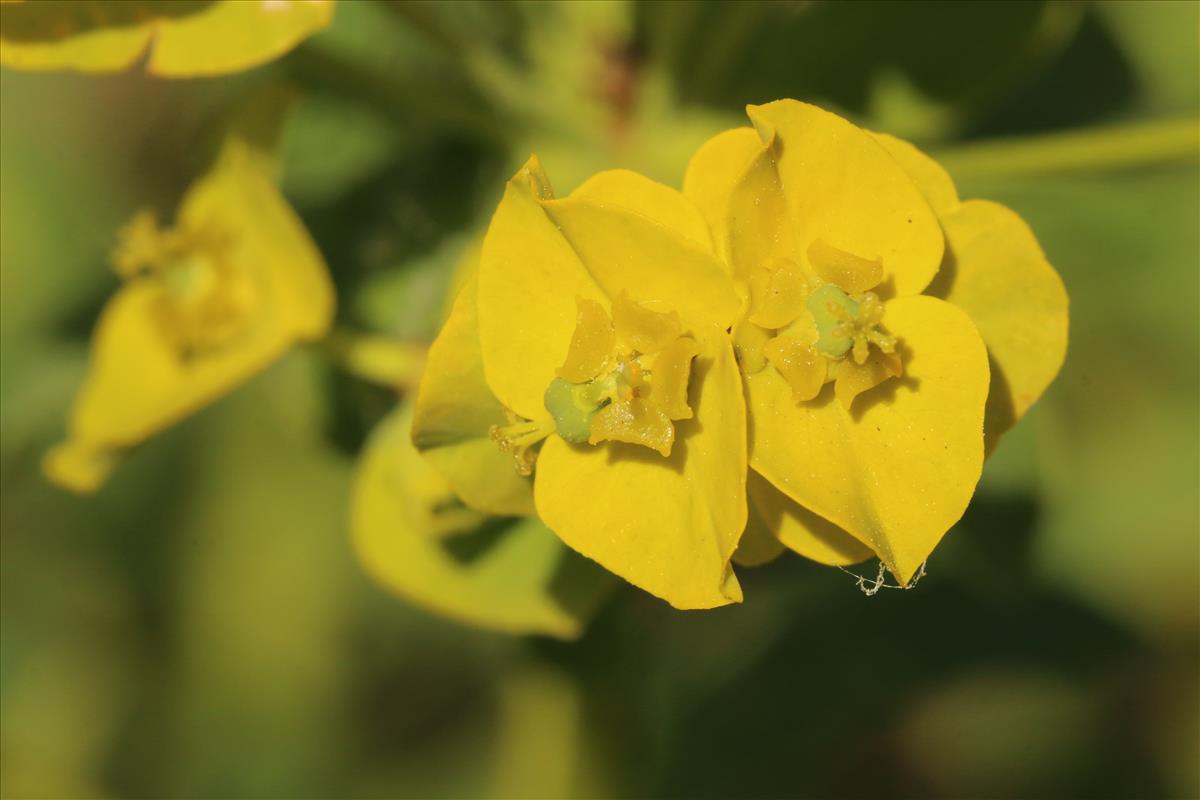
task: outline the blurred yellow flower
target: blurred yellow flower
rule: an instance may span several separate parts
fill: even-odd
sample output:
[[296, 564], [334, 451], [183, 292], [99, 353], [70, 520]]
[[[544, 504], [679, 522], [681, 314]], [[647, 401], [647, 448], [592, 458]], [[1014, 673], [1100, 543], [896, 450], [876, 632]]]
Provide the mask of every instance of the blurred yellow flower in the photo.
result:
[[183, 197], [174, 227], [161, 229], [151, 212], [139, 212], [122, 231], [112, 264], [124, 283], [104, 308], [94, 333], [89, 372], [72, 409], [68, 441], [48, 452], [43, 469], [54, 482], [78, 492], [94, 491], [104, 481], [123, 451], [224, 394], [272, 362], [295, 342], [323, 336], [332, 318], [334, 295], [322, 258], [298, 218], [279, 193], [248, 143], [230, 136], [211, 172], [195, 183]]
[[530, 509], [567, 544], [627, 580], [681, 608], [704, 608], [740, 601], [741, 591], [729, 563], [745, 525], [746, 432], [741, 384], [728, 334], [739, 307], [735, 287], [716, 256], [704, 218], [677, 192], [624, 170], [599, 173], [566, 198], [556, 199], [537, 160], [532, 158], [509, 182], [485, 239], [477, 275], [468, 281], [434, 347], [416, 404], [413, 434], [417, 447], [435, 459], [466, 505], [494, 513], [527, 513]]
[[[767, 480], [751, 479], [750, 496], [763, 522], [786, 546], [824, 563], [851, 563], [874, 553], [906, 584], [970, 502], [986, 451], [1025, 411], [1053, 379], [1065, 355], [1067, 319], [1066, 291], [1028, 229], [1012, 212], [988, 201], [959, 202], [950, 179], [938, 165], [905, 142], [869, 132], [812, 105], [785, 100], [748, 109], [754, 127], [729, 130], [706, 142], [690, 163], [683, 190], [710, 222], [719, 252], [744, 298], [744, 312], [732, 331], [748, 396], [752, 469]], [[746, 559], [762, 561], [762, 547]]]
[[186, 77], [223, 74], [248, 69], [281, 56], [311, 34], [327, 26], [332, 18], [334, 0], [178, 0], [174, 2], [77, 0], [7, 0], [0, 5], [0, 65], [23, 70], [75, 70], [83, 72], [112, 72], [126, 69], [145, 56], [149, 73], [164, 77]]

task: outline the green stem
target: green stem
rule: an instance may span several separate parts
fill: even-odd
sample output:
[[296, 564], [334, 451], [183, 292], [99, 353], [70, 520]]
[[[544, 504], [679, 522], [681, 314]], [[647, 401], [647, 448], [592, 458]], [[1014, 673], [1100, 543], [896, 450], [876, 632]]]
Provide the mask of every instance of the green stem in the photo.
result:
[[1131, 123], [1011, 139], [974, 143], [939, 152], [936, 159], [957, 179], [985, 177], [1113, 170], [1195, 159], [1200, 152], [1200, 118], [1187, 118]]

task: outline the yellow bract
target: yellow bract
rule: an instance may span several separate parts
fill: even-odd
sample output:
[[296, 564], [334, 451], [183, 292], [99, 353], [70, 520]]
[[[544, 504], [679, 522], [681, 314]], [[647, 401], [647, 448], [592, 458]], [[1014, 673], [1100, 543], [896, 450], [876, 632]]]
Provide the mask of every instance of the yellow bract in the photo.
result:
[[572, 383], [582, 383], [596, 378], [609, 360], [616, 343], [616, 336], [613, 323], [602, 305], [594, 300], [579, 298], [576, 328], [564, 364], [557, 371], [558, 376]]
[[483, 528], [486, 515], [460, 505], [453, 484], [421, 457], [407, 437], [413, 414], [411, 407], [401, 406], [373, 432], [359, 466], [352, 499], [351, 523], [356, 551], [365, 569], [384, 586], [416, 604], [470, 624], [516, 633], [539, 633], [572, 639], [603, 594], [605, 575], [568, 550], [544, 525], [532, 518], [497, 521]]
[[38, 0], [27, 2], [6, 2], [0, 6], [0, 65], [23, 70], [75, 70], [85, 72], [112, 72], [126, 69], [146, 55], [148, 73], [164, 77], [184, 77], [214, 75], [247, 69], [277, 58], [313, 33], [327, 26], [332, 18], [334, 0], [196, 0], [112, 2], [101, 0]]
[[77, 491], [93, 491], [101, 484], [122, 452], [215, 399], [269, 364], [295, 342], [323, 336], [332, 316], [335, 297], [322, 259], [297, 217], [259, 167], [251, 148], [238, 138], [229, 139], [214, 169], [189, 190], [181, 202], [174, 228], [161, 232], [148, 214], [139, 214], [127, 229], [113, 262], [125, 282], [103, 311], [94, 334], [89, 372], [72, 409], [68, 441], [48, 453], [44, 467], [51, 480]]
[[[864, 558], [866, 552], [829, 532], [842, 528], [880, 557], [901, 581], [907, 581], [966, 507], [983, 466], [985, 401], [988, 445], [1032, 403], [1057, 372], [1065, 346], [1066, 299], [1059, 280], [1023, 224], [1011, 212], [981, 200], [961, 204], [945, 171], [907, 143], [867, 132], [812, 105], [786, 100], [748, 109], [756, 130], [741, 128], [718, 135], [696, 153], [686, 175], [685, 192], [713, 227], [713, 238], [743, 300], [743, 318], [732, 328], [750, 410], [751, 467], [768, 480], [751, 493], [771, 532], [792, 549], [828, 564]], [[992, 376], [988, 357], [1004, 374]], [[913, 296], [926, 289], [936, 297]]]
[[509, 422], [504, 408], [494, 398], [483, 377], [476, 307], [477, 287], [475, 275], [470, 275], [456, 297], [448, 319], [430, 349], [415, 403], [412, 431], [414, 444], [465, 505], [479, 512], [502, 516], [526, 516], [534, 514], [531, 482], [513, 469], [511, 457], [501, 452], [489, 436], [491, 427]]

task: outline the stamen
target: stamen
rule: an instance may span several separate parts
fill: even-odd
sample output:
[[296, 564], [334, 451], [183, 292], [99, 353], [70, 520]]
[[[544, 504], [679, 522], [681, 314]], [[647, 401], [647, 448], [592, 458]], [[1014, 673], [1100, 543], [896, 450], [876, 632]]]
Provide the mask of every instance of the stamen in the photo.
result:
[[152, 210], [142, 209], [118, 232], [118, 244], [112, 255], [111, 260], [115, 272], [123, 279], [131, 279], [143, 271], [152, 269], [169, 249], [169, 237], [167, 232], [159, 229], [156, 216]]
[[890, 354], [895, 352], [896, 341], [895, 337], [887, 334], [878, 329], [872, 329], [865, 332], [865, 336], [870, 342], [878, 347], [882, 352]]
[[859, 316], [860, 323], [867, 326], [879, 324], [882, 320], [884, 315], [884, 307], [878, 296], [872, 292], [866, 292], [860, 301]]
[[852, 350], [852, 356], [855, 362], [860, 365], [865, 363], [869, 355], [869, 347], [867, 337], [860, 331], [853, 337], [854, 343]]
[[556, 431], [556, 427], [553, 418], [545, 418], [540, 420], [519, 422], [504, 426], [492, 425], [489, 429], [489, 436], [501, 450], [512, 454], [515, 468], [518, 474], [525, 476], [532, 474], [537, 452], [531, 448]]

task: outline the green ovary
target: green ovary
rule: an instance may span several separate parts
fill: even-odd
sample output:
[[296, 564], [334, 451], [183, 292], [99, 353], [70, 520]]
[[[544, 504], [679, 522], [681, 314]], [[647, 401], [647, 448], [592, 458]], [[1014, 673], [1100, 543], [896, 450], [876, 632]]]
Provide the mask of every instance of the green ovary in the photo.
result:
[[586, 443], [590, 435], [592, 420], [603, 404], [603, 398], [599, 397], [594, 382], [579, 384], [571, 383], [561, 378], [556, 378], [549, 385], [544, 395], [544, 405], [554, 419], [556, 431], [564, 440], [575, 443]]

